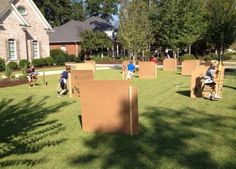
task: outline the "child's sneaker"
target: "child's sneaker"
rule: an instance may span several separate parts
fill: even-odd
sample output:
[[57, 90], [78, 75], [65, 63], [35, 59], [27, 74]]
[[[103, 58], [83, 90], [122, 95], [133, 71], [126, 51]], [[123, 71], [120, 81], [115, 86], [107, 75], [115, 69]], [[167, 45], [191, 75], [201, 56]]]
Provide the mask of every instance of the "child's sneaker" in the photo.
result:
[[221, 99], [222, 97], [216, 94], [215, 94], [214, 98], [217, 99]]

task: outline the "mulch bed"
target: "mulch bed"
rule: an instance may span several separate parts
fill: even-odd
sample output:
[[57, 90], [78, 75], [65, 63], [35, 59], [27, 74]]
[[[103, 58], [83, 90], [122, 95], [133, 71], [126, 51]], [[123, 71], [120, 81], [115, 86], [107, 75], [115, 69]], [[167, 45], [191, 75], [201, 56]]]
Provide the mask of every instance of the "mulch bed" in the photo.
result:
[[8, 87], [13, 86], [22, 85], [23, 84], [27, 84], [28, 82], [28, 80], [26, 79], [3, 79], [1, 80], [0, 81], [0, 88]]

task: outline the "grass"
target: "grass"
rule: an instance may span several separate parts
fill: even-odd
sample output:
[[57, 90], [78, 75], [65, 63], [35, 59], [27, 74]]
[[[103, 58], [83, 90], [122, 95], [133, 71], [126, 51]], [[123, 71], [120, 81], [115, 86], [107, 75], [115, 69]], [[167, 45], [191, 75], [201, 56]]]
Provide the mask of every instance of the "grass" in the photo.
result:
[[[74, 168], [85, 169], [89, 168], [94, 169], [209, 169], [232, 169], [236, 168], [236, 87], [236, 72], [227, 73], [224, 84], [223, 99], [218, 101], [212, 101], [201, 98], [193, 99], [189, 97], [190, 76], [182, 76], [178, 73], [158, 71], [158, 75], [157, 79], [151, 80], [147, 80], [135, 78], [132, 81], [133, 85], [138, 87], [139, 105], [139, 115], [140, 133], [136, 136], [88, 133], [81, 130], [81, 125], [79, 120], [80, 110], [80, 106], [79, 99], [69, 99], [68, 97], [56, 98], [56, 88], [58, 80], [58, 76], [47, 76], [49, 86], [46, 87], [42, 85], [34, 88], [30, 88], [26, 85], [0, 89], [0, 168], [21, 169], [31, 168], [38, 169], [63, 169]], [[95, 79], [121, 79], [121, 75], [119, 70], [102, 70], [96, 72]], [[42, 79], [39, 79], [40, 84], [43, 84]]]

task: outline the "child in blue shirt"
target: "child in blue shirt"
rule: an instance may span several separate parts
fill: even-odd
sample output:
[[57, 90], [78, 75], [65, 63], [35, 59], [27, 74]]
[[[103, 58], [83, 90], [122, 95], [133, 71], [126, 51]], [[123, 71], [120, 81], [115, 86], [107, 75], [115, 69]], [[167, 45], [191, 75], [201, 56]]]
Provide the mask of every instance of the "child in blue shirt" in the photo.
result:
[[133, 63], [132, 62], [131, 60], [130, 62], [127, 66], [128, 70], [127, 73], [126, 80], [129, 79], [131, 79], [135, 71], [135, 67]]

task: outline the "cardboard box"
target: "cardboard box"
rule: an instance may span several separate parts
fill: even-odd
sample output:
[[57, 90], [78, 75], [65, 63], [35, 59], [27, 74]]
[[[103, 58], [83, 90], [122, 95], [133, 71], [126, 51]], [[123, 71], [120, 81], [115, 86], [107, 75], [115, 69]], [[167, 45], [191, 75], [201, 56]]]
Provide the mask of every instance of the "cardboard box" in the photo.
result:
[[134, 134], [138, 134], [138, 97], [136, 88], [130, 86], [130, 81], [118, 80], [98, 80], [94, 81], [81, 81], [80, 86], [80, 92], [82, 120], [82, 128], [84, 131], [93, 132], [118, 133], [121, 133], [133, 135]]
[[182, 67], [181, 74], [184, 75], [191, 75], [194, 70], [198, 67], [200, 66], [200, 60], [184, 60], [182, 63]]
[[141, 62], [140, 60], [139, 65], [139, 78], [156, 78], [157, 74], [156, 64], [153, 62]]
[[163, 64], [163, 70], [166, 71], [176, 71], [177, 69], [177, 59], [164, 59]]

